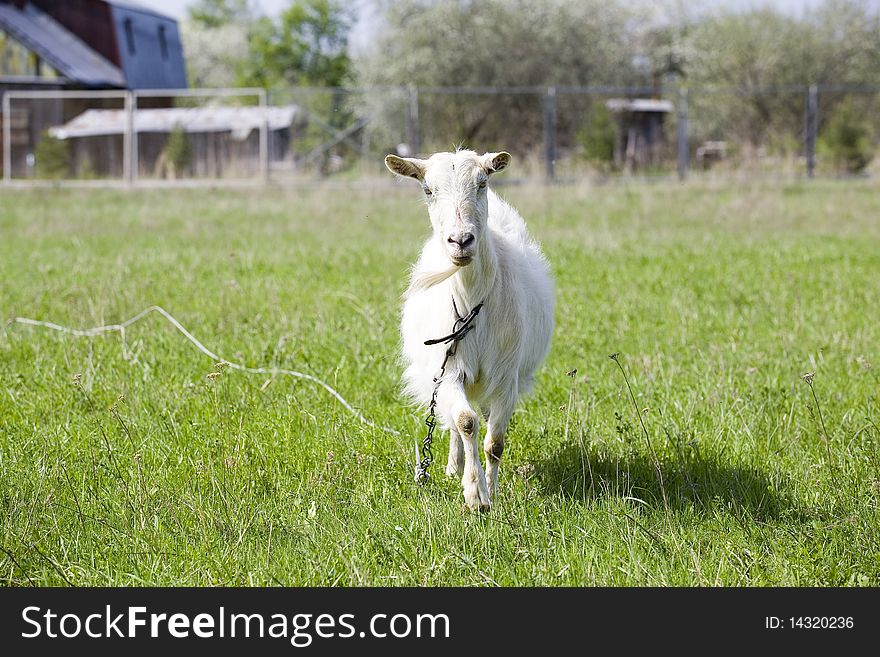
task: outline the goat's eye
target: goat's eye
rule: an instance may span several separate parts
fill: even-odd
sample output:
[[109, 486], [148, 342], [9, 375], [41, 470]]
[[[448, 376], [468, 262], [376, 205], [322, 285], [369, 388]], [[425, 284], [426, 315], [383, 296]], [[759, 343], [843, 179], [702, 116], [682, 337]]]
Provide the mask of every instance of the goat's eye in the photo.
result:
[[425, 186], [424, 189], [424, 191], [425, 195], [429, 197], [432, 196], [433, 192], [432, 191], [429, 187]]
[[486, 188], [487, 186], [487, 181], [485, 180], [481, 180], [478, 185], [478, 188], [481, 189], [481, 190]]

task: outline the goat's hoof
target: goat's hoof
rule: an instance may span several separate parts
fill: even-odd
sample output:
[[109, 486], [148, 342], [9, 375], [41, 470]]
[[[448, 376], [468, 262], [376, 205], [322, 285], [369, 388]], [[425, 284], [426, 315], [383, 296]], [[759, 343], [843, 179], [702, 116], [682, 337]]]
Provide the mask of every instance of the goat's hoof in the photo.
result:
[[481, 495], [479, 489], [475, 489], [471, 491], [465, 491], [465, 502], [468, 508], [473, 511], [487, 512], [491, 509], [491, 504], [488, 498], [485, 494]]
[[472, 512], [478, 511], [481, 513], [486, 513], [490, 512], [491, 508], [491, 504], [477, 501], [478, 502], [466, 502], [463, 508], [466, 512], [474, 513]]
[[481, 506], [482, 502], [479, 493], [475, 488], [471, 490], [465, 490], [464, 494], [465, 502], [468, 508], [475, 510]]

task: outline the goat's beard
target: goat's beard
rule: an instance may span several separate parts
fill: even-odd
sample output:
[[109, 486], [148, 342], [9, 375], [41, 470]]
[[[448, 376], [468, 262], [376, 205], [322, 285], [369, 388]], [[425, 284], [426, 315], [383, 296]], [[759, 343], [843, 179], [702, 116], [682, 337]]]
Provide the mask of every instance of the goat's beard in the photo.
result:
[[441, 270], [427, 271], [413, 271], [412, 278], [410, 284], [404, 296], [407, 298], [417, 293], [428, 289], [448, 279], [462, 268], [452, 263], [447, 267]]

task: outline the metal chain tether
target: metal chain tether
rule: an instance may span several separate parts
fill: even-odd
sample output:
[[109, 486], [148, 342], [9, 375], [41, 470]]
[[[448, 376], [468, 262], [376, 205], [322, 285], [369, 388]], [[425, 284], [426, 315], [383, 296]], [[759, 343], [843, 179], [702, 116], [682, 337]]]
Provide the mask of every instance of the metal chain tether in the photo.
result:
[[416, 459], [418, 463], [416, 470], [416, 479], [419, 485], [423, 486], [429, 478], [428, 470], [434, 459], [432, 449], [433, 435], [437, 422], [435, 413], [439, 388], [442, 382], [449, 359], [454, 355], [458, 343], [473, 327], [472, 323], [481, 310], [483, 303], [476, 305], [465, 317], [460, 316], [453, 297], [453, 307], [456, 317], [453, 327], [453, 332], [441, 338], [429, 340], [423, 343], [427, 346], [443, 343], [451, 344], [447, 350], [438, 375], [433, 378], [434, 386], [428, 414], [425, 420], [428, 431], [421, 444], [421, 457], [417, 443], [416, 448]]

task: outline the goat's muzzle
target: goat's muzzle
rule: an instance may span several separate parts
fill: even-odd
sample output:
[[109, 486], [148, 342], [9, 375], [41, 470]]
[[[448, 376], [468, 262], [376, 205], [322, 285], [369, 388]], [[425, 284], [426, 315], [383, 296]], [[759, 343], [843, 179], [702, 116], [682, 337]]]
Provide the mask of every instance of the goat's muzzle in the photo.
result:
[[475, 244], [475, 237], [473, 233], [469, 232], [460, 232], [451, 234], [447, 238], [447, 246], [449, 257], [455, 265], [460, 267], [468, 265], [471, 261], [473, 257], [473, 251]]

